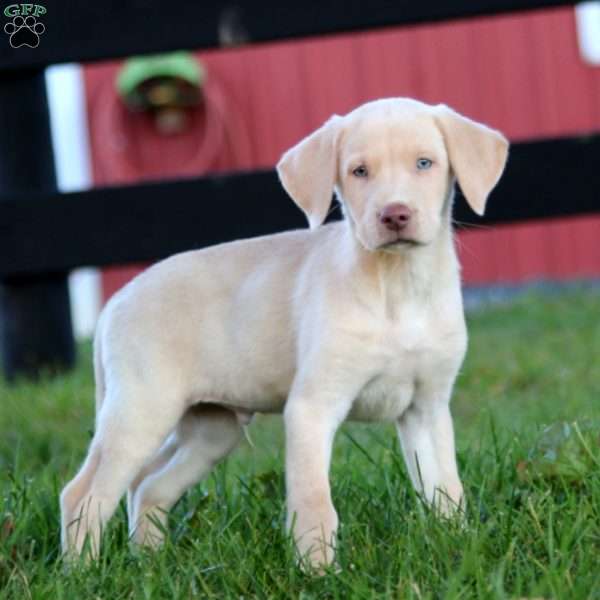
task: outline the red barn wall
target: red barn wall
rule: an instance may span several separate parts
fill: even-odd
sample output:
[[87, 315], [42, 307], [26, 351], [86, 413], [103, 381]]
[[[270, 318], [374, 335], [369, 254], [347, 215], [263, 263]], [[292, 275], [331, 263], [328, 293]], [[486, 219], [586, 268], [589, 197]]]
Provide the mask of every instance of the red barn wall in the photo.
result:
[[[513, 141], [600, 131], [600, 69], [584, 65], [578, 52], [574, 14], [571, 7], [520, 14], [278, 43], [245, 48], [196, 53], [208, 70], [208, 84], [220, 100], [220, 110], [229, 124], [221, 137], [220, 155], [209, 165], [194, 156], [203, 122], [193, 132], [174, 138], [159, 137], [143, 118], [128, 119], [114, 97], [114, 78], [120, 63], [89, 65], [85, 70], [94, 180], [98, 185], [252, 167], [273, 167], [282, 152], [335, 113], [343, 113], [368, 100], [386, 96], [409, 96], [433, 103], [443, 102], [466, 114], [501, 130]], [[538, 278], [561, 279], [600, 276], [600, 253], [597, 242], [600, 232], [600, 214], [573, 218], [484, 228], [461, 233], [458, 241], [466, 284], [521, 282]], [[124, 270], [108, 269], [104, 276], [105, 292], [108, 296], [138, 269], [129, 267]]]

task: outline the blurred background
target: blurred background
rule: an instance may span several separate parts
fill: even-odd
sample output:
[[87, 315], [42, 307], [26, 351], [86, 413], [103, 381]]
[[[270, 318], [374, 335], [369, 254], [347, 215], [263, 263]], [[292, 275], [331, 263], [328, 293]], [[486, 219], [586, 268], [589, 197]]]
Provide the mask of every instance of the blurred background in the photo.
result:
[[[343, 114], [365, 101], [388, 96], [409, 96], [431, 103], [444, 102], [463, 114], [503, 131], [512, 143], [593, 139], [600, 126], [600, 2], [542, 8], [559, 2], [531, 2], [542, 9], [478, 16], [503, 10], [511, 3], [499, 2], [497, 8], [465, 9], [471, 17], [437, 21], [448, 9], [433, 2], [423, 22], [371, 28], [353, 8], [332, 27], [342, 33], [248, 44], [256, 37], [251, 28], [260, 23], [260, 39], [287, 38], [276, 24], [294, 20], [281, 10], [272, 26], [243, 7], [215, 4], [206, 10], [219, 16], [215, 39], [198, 41], [210, 49], [130, 56], [112, 60], [52, 65], [52, 46], [73, 35], [65, 13], [51, 21], [59, 8], [36, 8], [38, 40], [15, 47], [14, 41], [28, 26], [7, 37], [9, 54], [2, 57], [11, 77], [24, 77], [35, 60], [47, 67], [37, 104], [27, 103], [28, 110], [41, 113], [47, 100], [51, 151], [34, 159], [55, 171], [41, 180], [13, 177], [12, 170], [45, 141], [34, 141], [44, 123], [29, 127], [29, 147], [22, 139], [4, 150], [3, 200], [23, 191], [46, 192], [53, 186], [63, 193], [272, 169], [282, 152], [336, 113]], [[24, 332], [62, 318], [64, 361], [68, 363], [70, 330], [78, 340], [91, 337], [99, 312], [110, 296], [150, 262], [174, 251], [207, 245], [206, 235], [182, 234], [197, 219], [199, 231], [218, 227], [212, 217], [216, 201], [223, 212], [226, 195], [198, 195], [193, 215], [174, 205], [172, 222], [161, 231], [159, 215], [169, 212], [164, 202], [135, 223], [135, 212], [143, 211], [144, 193], [137, 189], [138, 206], [130, 205], [126, 192], [110, 205], [100, 195], [86, 217], [81, 207], [68, 226], [52, 218], [56, 233], [37, 242], [35, 230], [22, 227], [25, 217], [14, 214], [5, 221], [5, 245], [15, 253], [12, 258], [5, 252], [0, 299], [0, 324], [5, 372], [34, 370], [50, 362], [52, 351], [35, 351], [40, 339], [26, 341]], [[496, 192], [489, 206], [503, 215], [501, 223], [468, 217], [472, 226], [459, 230], [458, 243], [468, 304], [486, 295], [501, 295], [531, 283], [597, 281], [600, 275], [600, 215], [596, 210], [596, 193], [589, 169], [565, 169], [564, 186], [578, 186], [573, 201], [562, 190], [539, 192], [534, 185], [544, 178], [545, 151], [554, 147], [541, 145], [532, 161], [525, 152], [511, 157], [505, 178], [518, 171], [518, 195]], [[249, 199], [267, 231], [301, 222], [271, 219], [289, 199], [266, 194]], [[25, 290], [45, 277], [68, 272], [68, 299], [45, 320], [39, 315], [58, 300], [57, 291]], [[17, 91], [0, 99], [0, 112], [11, 139], [19, 136], [13, 122], [24, 94]], [[110, 54], [93, 35], [105, 35], [96, 24], [87, 47], [80, 31], [77, 49], [81, 56]], [[250, 225], [212, 234], [211, 243], [263, 233]], [[117, 242], [107, 235], [100, 260], [87, 257], [84, 247], [103, 245], [102, 227], [118, 236]], [[21, 5], [8, 6], [6, 32], [15, 31], [18, 15]], [[144, 49], [144, 28], [138, 23], [129, 46]], [[302, 27], [319, 31], [318, 12], [309, 12]], [[55, 248], [71, 237], [69, 258]], [[49, 217], [27, 216], [40, 230]], [[193, 12], [192, 4], [181, 3], [181, 20]], [[114, 213], [115, 201], [129, 217], [121, 219]], [[582, 187], [586, 189], [587, 203], [579, 209]], [[163, 237], [163, 247], [153, 246], [156, 237]], [[94, 16], [107, 15], [110, 7], [104, 7]], [[553, 165], [553, 178], [562, 179]], [[125, 36], [125, 30], [106, 33]]]

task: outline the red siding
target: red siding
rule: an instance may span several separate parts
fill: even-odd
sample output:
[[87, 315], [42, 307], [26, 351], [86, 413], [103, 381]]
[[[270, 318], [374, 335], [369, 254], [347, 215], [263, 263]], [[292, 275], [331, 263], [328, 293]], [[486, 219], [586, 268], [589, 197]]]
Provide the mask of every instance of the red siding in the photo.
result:
[[[335, 112], [342, 113], [367, 100], [385, 96], [412, 96], [428, 102], [444, 102], [469, 116], [503, 130], [513, 141], [600, 130], [600, 69], [587, 66], [579, 59], [573, 10], [566, 8], [532, 13], [329, 37], [325, 39], [279, 43], [241, 49], [198, 53], [214, 83], [227, 99], [227, 112], [232, 123], [219, 158], [209, 170], [273, 166], [283, 150], [289, 147]], [[460, 234], [461, 255], [466, 283], [516, 282], [538, 278], [567, 278], [600, 276], [600, 254], [597, 243], [600, 232], [600, 215], [555, 221], [478, 229]], [[95, 183], [104, 184], [161, 176], [198, 174], [204, 169], [200, 161], [190, 160], [202, 127], [178, 139], [158, 138], [144, 122], [132, 123], [118, 115], [119, 107], [111, 98], [117, 63], [86, 66]], [[118, 147], [135, 132], [141, 141], [132, 144], [134, 169], [119, 168]], [[108, 293], [118, 284], [112, 269], [106, 284]], [[110, 103], [112, 118], [101, 115]]]

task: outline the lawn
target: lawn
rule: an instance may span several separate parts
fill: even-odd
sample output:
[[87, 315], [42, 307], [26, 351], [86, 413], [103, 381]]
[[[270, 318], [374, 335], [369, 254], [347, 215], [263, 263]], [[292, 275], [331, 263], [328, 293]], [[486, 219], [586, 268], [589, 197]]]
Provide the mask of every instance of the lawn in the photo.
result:
[[440, 520], [423, 506], [410, 488], [392, 425], [345, 425], [337, 436], [331, 475], [334, 500], [341, 518], [339, 570], [314, 579], [295, 568], [292, 548], [284, 533], [283, 437], [280, 418], [258, 417], [249, 429], [253, 446], [246, 442], [202, 484], [183, 498], [172, 514], [169, 542], [157, 553], [134, 551], [128, 546], [124, 509], [119, 510], [107, 531], [101, 559], [92, 565], [67, 568], [59, 558], [58, 492], [80, 465], [93, 428], [93, 386], [89, 345], [81, 346], [79, 368], [69, 375], [35, 384], [0, 385], [0, 597], [20, 599], [222, 598], [509, 598], [600, 599], [600, 293], [577, 291], [549, 297], [531, 294], [508, 305], [480, 310], [469, 315], [470, 347], [453, 399], [460, 470], [469, 502], [466, 525]]

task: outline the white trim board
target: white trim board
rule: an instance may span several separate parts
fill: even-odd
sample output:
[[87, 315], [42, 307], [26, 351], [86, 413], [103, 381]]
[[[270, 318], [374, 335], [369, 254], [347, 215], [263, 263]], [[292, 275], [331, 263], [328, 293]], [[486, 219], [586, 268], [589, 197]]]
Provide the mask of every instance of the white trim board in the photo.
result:
[[[58, 189], [63, 192], [70, 192], [88, 189], [92, 186], [91, 165], [84, 83], [81, 65], [76, 64], [66, 64], [49, 67], [45, 72], [53, 148]], [[101, 284], [99, 270], [92, 268], [74, 270], [69, 277], [69, 287], [73, 325], [76, 338], [80, 339], [92, 337], [101, 306]], [[83, 235], [85, 232], [73, 232], [73, 235]]]

